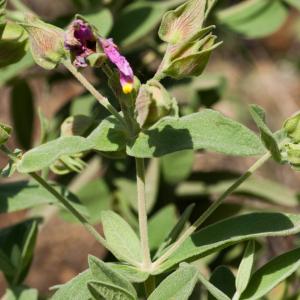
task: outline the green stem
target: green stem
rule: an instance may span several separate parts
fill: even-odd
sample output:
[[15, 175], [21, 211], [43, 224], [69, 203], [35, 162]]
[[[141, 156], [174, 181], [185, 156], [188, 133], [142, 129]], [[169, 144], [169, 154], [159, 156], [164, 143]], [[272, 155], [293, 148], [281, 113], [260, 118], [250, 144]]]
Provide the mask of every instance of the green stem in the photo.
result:
[[124, 120], [120, 114], [118, 112], [110, 103], [107, 98], [100, 94], [90, 82], [69, 62], [65, 61], [63, 64], [86, 89], [97, 99], [99, 103], [103, 106], [113, 115], [123, 124], [124, 124]]
[[145, 178], [144, 159], [140, 158], [136, 158], [136, 163], [137, 185], [137, 195], [138, 207], [139, 229], [141, 242], [141, 246], [143, 255], [143, 263], [142, 267], [146, 270], [150, 269], [151, 264], [151, 260], [149, 246], [148, 233], [147, 214], [145, 194]]
[[271, 153], [268, 152], [263, 156], [247, 170], [247, 172], [240, 176], [238, 180], [231, 185], [204, 213], [192, 224], [174, 244], [158, 259], [152, 264], [152, 269], [156, 269], [161, 264], [169, 258], [182, 244], [198, 227], [204, 223], [207, 219], [224, 201], [227, 197], [231, 194], [246, 180], [258, 169], [271, 157]]

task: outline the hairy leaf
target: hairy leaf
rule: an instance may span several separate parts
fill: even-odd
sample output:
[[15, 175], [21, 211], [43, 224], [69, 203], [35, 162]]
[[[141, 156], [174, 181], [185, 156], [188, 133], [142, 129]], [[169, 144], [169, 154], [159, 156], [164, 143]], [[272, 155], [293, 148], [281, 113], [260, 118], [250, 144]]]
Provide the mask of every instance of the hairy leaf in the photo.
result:
[[18, 171], [21, 173], [28, 173], [38, 171], [43, 169], [49, 166], [62, 156], [67, 155], [72, 155], [92, 149], [93, 145], [87, 139], [77, 136], [71, 137], [62, 137], [47, 143], [39, 146], [25, 153], [21, 159], [18, 164]]
[[265, 152], [264, 148], [258, 137], [251, 131], [240, 123], [230, 119], [215, 111], [207, 109], [181, 118], [166, 117], [148, 130], [141, 132], [138, 137], [127, 146], [127, 153], [132, 156], [141, 157], [158, 157], [181, 150], [194, 149], [205, 149], [231, 155], [248, 156], [261, 154]]
[[296, 215], [277, 213], [252, 213], [235, 217], [229, 218], [211, 225], [192, 234], [169, 259], [158, 268], [155, 273], [160, 273], [173, 267], [183, 261], [195, 260], [208, 255], [214, 252], [240, 242], [258, 237], [281, 236], [291, 235], [300, 232], [300, 216]]
[[107, 242], [117, 257], [128, 262], [135, 262], [139, 263], [142, 259], [142, 252], [139, 239], [131, 227], [117, 214], [111, 211], [101, 211], [101, 218], [104, 232]]
[[197, 282], [198, 276], [198, 271], [195, 267], [185, 264], [179, 267], [180, 268], [170, 275], [163, 281], [159, 285], [149, 297], [148, 300], [162, 300], [166, 299], [179, 300], [186, 300], [190, 297]]

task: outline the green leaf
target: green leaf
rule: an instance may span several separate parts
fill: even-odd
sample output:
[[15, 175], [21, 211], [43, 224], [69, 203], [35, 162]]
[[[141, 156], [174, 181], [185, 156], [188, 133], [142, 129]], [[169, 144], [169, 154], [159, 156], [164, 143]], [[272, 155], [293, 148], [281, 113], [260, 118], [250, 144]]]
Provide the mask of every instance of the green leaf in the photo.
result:
[[125, 149], [126, 141], [126, 130], [122, 124], [114, 117], [110, 116], [102, 121], [98, 127], [87, 137], [88, 142], [92, 143], [95, 150], [100, 151], [107, 152], [122, 151]]
[[38, 300], [38, 290], [34, 289], [27, 288], [23, 287], [19, 287], [15, 288], [8, 288], [6, 292], [3, 299], [8, 300]]
[[177, 300], [186, 300], [190, 297], [197, 282], [198, 276], [198, 272], [196, 268], [190, 265], [184, 264], [177, 270], [170, 275], [165, 279], [159, 285], [149, 297], [148, 300], [164, 300], [168, 299]]
[[300, 216], [296, 215], [277, 213], [253, 213], [230, 218], [229, 218], [211, 225], [192, 234], [178, 249], [174, 254], [155, 271], [155, 274], [158, 274], [173, 267], [183, 261], [191, 261], [208, 255], [214, 252], [240, 242], [258, 237], [281, 236], [291, 235], [300, 232]]
[[278, 284], [284, 280], [297, 270], [300, 266], [300, 248], [290, 251], [279, 256], [275, 258], [259, 269], [254, 273], [251, 279], [247, 288], [241, 296], [240, 300], [245, 300], [252, 299], [250, 300], [260, 299], [271, 290]]
[[198, 271], [198, 275], [199, 279], [201, 282], [206, 288], [210, 293], [210, 294], [214, 296], [215, 297], [211, 299], [224, 300], [230, 300], [230, 298], [215, 286], [210, 282], [199, 272]]
[[92, 281], [88, 283], [88, 288], [90, 292], [93, 297], [93, 299], [100, 300], [113, 300], [117, 299], [124, 300], [135, 300], [138, 298], [134, 297], [125, 290], [115, 285], [107, 283]]
[[8, 282], [13, 285], [17, 285], [22, 283], [26, 276], [29, 270], [33, 256], [33, 252], [37, 235], [37, 227], [39, 220], [37, 219], [31, 219], [14, 225], [4, 228], [0, 230], [0, 268], [3, 272]]
[[251, 276], [253, 266], [254, 262], [255, 250], [255, 241], [252, 240], [248, 242], [243, 258], [239, 267], [236, 279], [236, 288], [237, 292], [241, 295], [247, 287], [249, 283]]
[[1, 70], [0, 75], [0, 86], [4, 85], [7, 82], [20, 74], [25, 70], [30, 67], [34, 65], [34, 62], [30, 53], [27, 53], [21, 60], [16, 63], [0, 69]]
[[28, 149], [31, 147], [33, 134], [34, 118], [34, 101], [32, 92], [30, 87], [25, 80], [19, 80], [14, 83], [11, 94], [11, 111], [13, 122], [13, 126], [17, 136], [18, 141], [23, 148]]
[[190, 204], [185, 210], [180, 217], [180, 218], [176, 224], [172, 229], [168, 235], [160, 246], [156, 253], [154, 258], [158, 258], [161, 254], [164, 249], [174, 242], [175, 242], [182, 232], [192, 213], [193, 209], [195, 206], [195, 204]]
[[[24, 181], [18, 181], [12, 183], [0, 184], [0, 213], [5, 213], [14, 212], [34, 207], [45, 204], [56, 204], [60, 205], [56, 198], [49, 192], [36, 183]], [[78, 199], [65, 188], [60, 186], [54, 185], [52, 186], [67, 199], [71, 202], [73, 206], [83, 214], [86, 215], [87, 213], [84, 207], [80, 203]]]
[[293, 7], [299, 10], [300, 10], [300, 2], [297, 0], [284, 0], [284, 1]]
[[194, 159], [194, 151], [190, 150], [184, 150], [186, 151], [181, 151], [164, 156], [161, 161], [162, 163], [162, 171], [164, 178], [168, 183], [173, 184], [183, 181], [188, 178], [192, 171]]
[[247, 0], [221, 11], [217, 15], [218, 19], [221, 24], [225, 24], [230, 29], [236, 32], [244, 35], [248, 38], [261, 38], [269, 35], [277, 31], [283, 24], [285, 22], [288, 15], [288, 11], [282, 2], [277, 0]]
[[[210, 279], [210, 282], [222, 292], [231, 299], [232, 299], [233, 296], [235, 292], [235, 278], [233, 274], [230, 269], [229, 269], [225, 266], [218, 266], [214, 271]], [[216, 298], [210, 294], [208, 297], [208, 300], [216, 300]]]
[[[164, 13], [169, 7], [174, 6], [173, 1], [165, 2], [143, 1], [137, 1], [127, 6], [117, 18], [113, 28], [112, 35], [118, 44], [120, 44], [123, 46], [127, 46], [136, 42], [137, 42], [151, 32], [159, 23]], [[132, 22], [128, 22], [129, 19]]]
[[133, 262], [140, 263], [142, 260], [142, 252], [139, 239], [131, 227], [117, 214], [111, 211], [101, 211], [101, 218], [103, 226], [103, 229], [105, 236], [107, 242], [113, 251], [113, 254], [117, 257], [128, 262]]
[[70, 137], [61, 137], [57, 139], [47, 143], [41, 145], [25, 153], [22, 158], [18, 163], [18, 171], [21, 173], [28, 173], [38, 171], [43, 169], [49, 166], [62, 156], [65, 156], [77, 154], [81, 152], [87, 151], [93, 148], [93, 144], [92, 144], [86, 139], [82, 137], [76, 136]]
[[149, 242], [150, 248], [151, 250], [156, 249], [160, 246], [161, 243], [165, 240], [169, 233], [175, 225], [176, 225], [177, 221], [176, 207], [173, 205], [168, 205], [157, 212], [149, 221], [148, 229], [149, 233]]
[[250, 130], [241, 124], [224, 116], [218, 112], [208, 109], [180, 118], [166, 117], [151, 128], [140, 133], [137, 139], [127, 146], [127, 153], [132, 156], [139, 157], [158, 157], [181, 150], [194, 149], [205, 149], [231, 155], [248, 156], [261, 154], [265, 152], [264, 148], [258, 137]]
[[5, 12], [6, 8], [7, 0], [0, 0], [0, 22], [3, 22], [4, 20], [4, 16], [5, 18], [6, 10]]
[[115, 286], [121, 288], [125, 291], [130, 295], [131, 295], [131, 299], [136, 299], [137, 295], [135, 290], [132, 284], [124, 277], [114, 270], [110, 268], [110, 266], [97, 258], [92, 256], [89, 256], [89, 266], [93, 276], [93, 280], [106, 284]]
[[117, 263], [107, 263], [108, 266], [113, 270], [127, 279], [131, 282], [136, 283], [141, 283], [146, 281], [150, 274], [143, 272], [137, 268], [129, 265]]
[[99, 11], [93, 12], [95, 13], [86, 14], [82, 15], [84, 19], [85, 20], [90, 24], [94, 26], [97, 30], [98, 34], [102, 36], [102, 37], [106, 37], [108, 35], [112, 28], [113, 24], [113, 18], [112, 14], [109, 9], [104, 8]]
[[59, 290], [52, 296], [51, 300], [57, 300], [78, 299], [91, 299], [91, 296], [89, 291], [87, 287], [88, 282], [94, 279], [93, 278], [93, 277], [90, 271], [91, 270], [86, 270], [75, 277], [71, 280], [65, 284], [59, 287]]
[[25, 56], [27, 48], [27, 41], [28, 37], [27, 34], [22, 27], [18, 25], [13, 23], [9, 23], [3, 24], [0, 23], [0, 68], [6, 67], [19, 61]]
[[279, 147], [275, 136], [267, 126], [265, 120], [265, 113], [263, 109], [257, 105], [251, 105], [250, 108], [250, 112], [254, 120], [260, 131], [261, 136], [262, 140], [263, 141], [266, 148], [272, 153], [272, 157], [277, 161], [280, 162], [281, 160], [281, 155]]

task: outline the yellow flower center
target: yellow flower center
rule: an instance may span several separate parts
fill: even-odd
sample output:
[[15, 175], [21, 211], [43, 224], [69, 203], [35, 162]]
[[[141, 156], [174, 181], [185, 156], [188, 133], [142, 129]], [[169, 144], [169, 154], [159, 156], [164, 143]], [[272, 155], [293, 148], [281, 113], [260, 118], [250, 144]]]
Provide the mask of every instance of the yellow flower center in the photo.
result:
[[124, 95], [125, 94], [130, 94], [133, 90], [133, 84], [129, 83], [124, 84], [122, 87]]

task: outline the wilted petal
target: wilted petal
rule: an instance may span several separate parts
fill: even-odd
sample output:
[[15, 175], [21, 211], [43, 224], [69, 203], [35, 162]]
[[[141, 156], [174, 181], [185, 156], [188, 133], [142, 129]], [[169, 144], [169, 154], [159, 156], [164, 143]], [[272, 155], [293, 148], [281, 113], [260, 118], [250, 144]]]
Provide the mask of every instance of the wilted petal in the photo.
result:
[[87, 65], [86, 58], [90, 55], [96, 52], [96, 39], [91, 28], [87, 23], [80, 19], [76, 19], [78, 20], [73, 21], [69, 27], [65, 35], [65, 48], [69, 50], [74, 58], [74, 62], [73, 62], [76, 67], [86, 67]]

